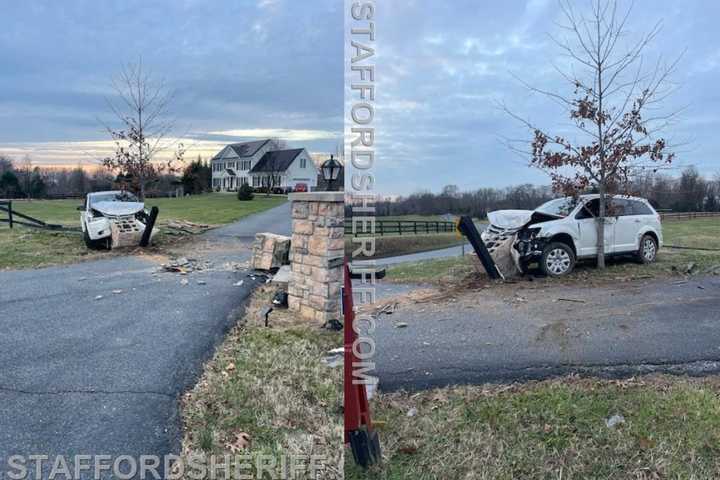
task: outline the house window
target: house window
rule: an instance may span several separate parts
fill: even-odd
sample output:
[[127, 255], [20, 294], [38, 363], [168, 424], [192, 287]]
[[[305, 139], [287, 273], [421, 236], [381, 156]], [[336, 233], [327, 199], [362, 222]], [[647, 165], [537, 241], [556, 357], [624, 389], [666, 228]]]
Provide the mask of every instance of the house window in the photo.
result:
[[254, 187], [258, 187], [260, 184], [259, 177], [255, 176], [253, 177], [252, 178]]
[[300, 161], [300, 167], [301, 169], [305, 169], [306, 168], [307, 160], [306, 158], [301, 158]]

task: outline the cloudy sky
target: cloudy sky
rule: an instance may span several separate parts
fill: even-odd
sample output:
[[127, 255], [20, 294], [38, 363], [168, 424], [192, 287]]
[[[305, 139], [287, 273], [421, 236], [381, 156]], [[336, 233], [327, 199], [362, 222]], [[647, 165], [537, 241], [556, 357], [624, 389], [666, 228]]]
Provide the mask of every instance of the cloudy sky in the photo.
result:
[[[406, 194], [423, 189], [438, 190], [445, 184], [455, 184], [464, 189], [524, 183], [548, 183], [542, 173], [527, 167], [527, 162], [504, 146], [503, 138], [528, 138], [527, 131], [498, 108], [497, 103], [504, 103], [515, 112], [549, 129], [566, 129], [567, 125], [553, 102], [527, 91], [513, 76], [520, 77], [535, 86], [568, 94], [572, 93], [550, 63], [565, 62], [547, 34], [562, 34], [555, 23], [561, 19], [556, 0], [508, 0], [501, 2], [462, 0], [443, 2], [428, 0], [396, 0], [382, 3], [376, 13], [378, 137], [377, 181], [380, 192]], [[720, 3], [701, 0], [679, 2], [672, 0], [637, 0], [628, 27], [632, 38], [650, 30], [657, 21], [663, 20], [663, 29], [646, 54], [647, 65], [661, 54], [670, 61], [688, 48], [673, 79], [681, 87], [666, 105], [669, 112], [683, 106], [688, 108], [667, 134], [678, 145], [677, 166], [696, 165], [701, 172], [711, 175], [720, 172], [720, 88], [720, 39], [716, 20], [720, 15]], [[579, 8], [588, 4], [581, 0], [576, 2]]]
[[35, 0], [28, 2], [3, 2], [0, 40], [0, 153], [19, 159], [28, 153], [36, 164], [91, 164], [108, 152], [109, 140], [97, 120], [112, 121], [105, 99], [113, 95], [110, 82], [125, 64], [141, 58], [156, 79], [163, 79], [176, 94], [172, 112], [177, 121], [177, 135], [183, 135], [193, 154], [213, 155], [224, 143], [274, 135], [313, 152], [335, 152], [342, 129], [342, 3], [335, 0], [316, 0], [307, 3], [290, 0], [181, 0], [145, 1]]

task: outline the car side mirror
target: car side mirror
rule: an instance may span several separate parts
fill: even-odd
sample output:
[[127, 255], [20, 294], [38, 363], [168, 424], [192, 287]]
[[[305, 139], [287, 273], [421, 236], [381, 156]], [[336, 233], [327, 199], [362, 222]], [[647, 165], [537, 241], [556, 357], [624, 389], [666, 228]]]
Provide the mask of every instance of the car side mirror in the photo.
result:
[[85, 207], [81, 205], [81, 206], [76, 207], [76, 210], [80, 211], [84, 211], [85, 209]]

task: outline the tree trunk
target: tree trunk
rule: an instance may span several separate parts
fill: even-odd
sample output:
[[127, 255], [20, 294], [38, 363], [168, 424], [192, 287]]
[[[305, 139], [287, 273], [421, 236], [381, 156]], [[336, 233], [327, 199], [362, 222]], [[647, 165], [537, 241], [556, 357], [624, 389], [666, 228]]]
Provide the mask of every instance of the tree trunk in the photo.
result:
[[606, 209], [605, 196], [606, 188], [602, 183], [599, 187], [600, 198], [599, 196], [599, 213], [596, 219], [597, 231], [597, 244], [598, 248], [597, 253], [597, 264], [598, 268], [603, 269], [605, 268], [605, 241], [604, 234], [606, 225], [605, 224]]

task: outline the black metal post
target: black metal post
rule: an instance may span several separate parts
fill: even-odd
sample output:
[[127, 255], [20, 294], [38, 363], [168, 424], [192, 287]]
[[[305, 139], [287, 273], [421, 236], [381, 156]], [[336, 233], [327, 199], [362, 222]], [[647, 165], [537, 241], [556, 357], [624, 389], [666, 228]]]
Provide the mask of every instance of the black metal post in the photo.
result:
[[12, 201], [8, 201], [8, 210], [9, 228], [12, 229], [13, 227], [13, 214]]
[[458, 228], [467, 238], [473, 247], [488, 275], [492, 279], [502, 279], [503, 277], [496, 265], [481, 237], [471, 217], [467, 216], [462, 216], [459, 221]]
[[158, 207], [153, 206], [147, 219], [146, 226], [141, 239], [140, 244], [141, 247], [147, 247], [149, 243], [151, 236], [152, 230], [154, 227], [155, 222], [158, 215], [159, 211]]

